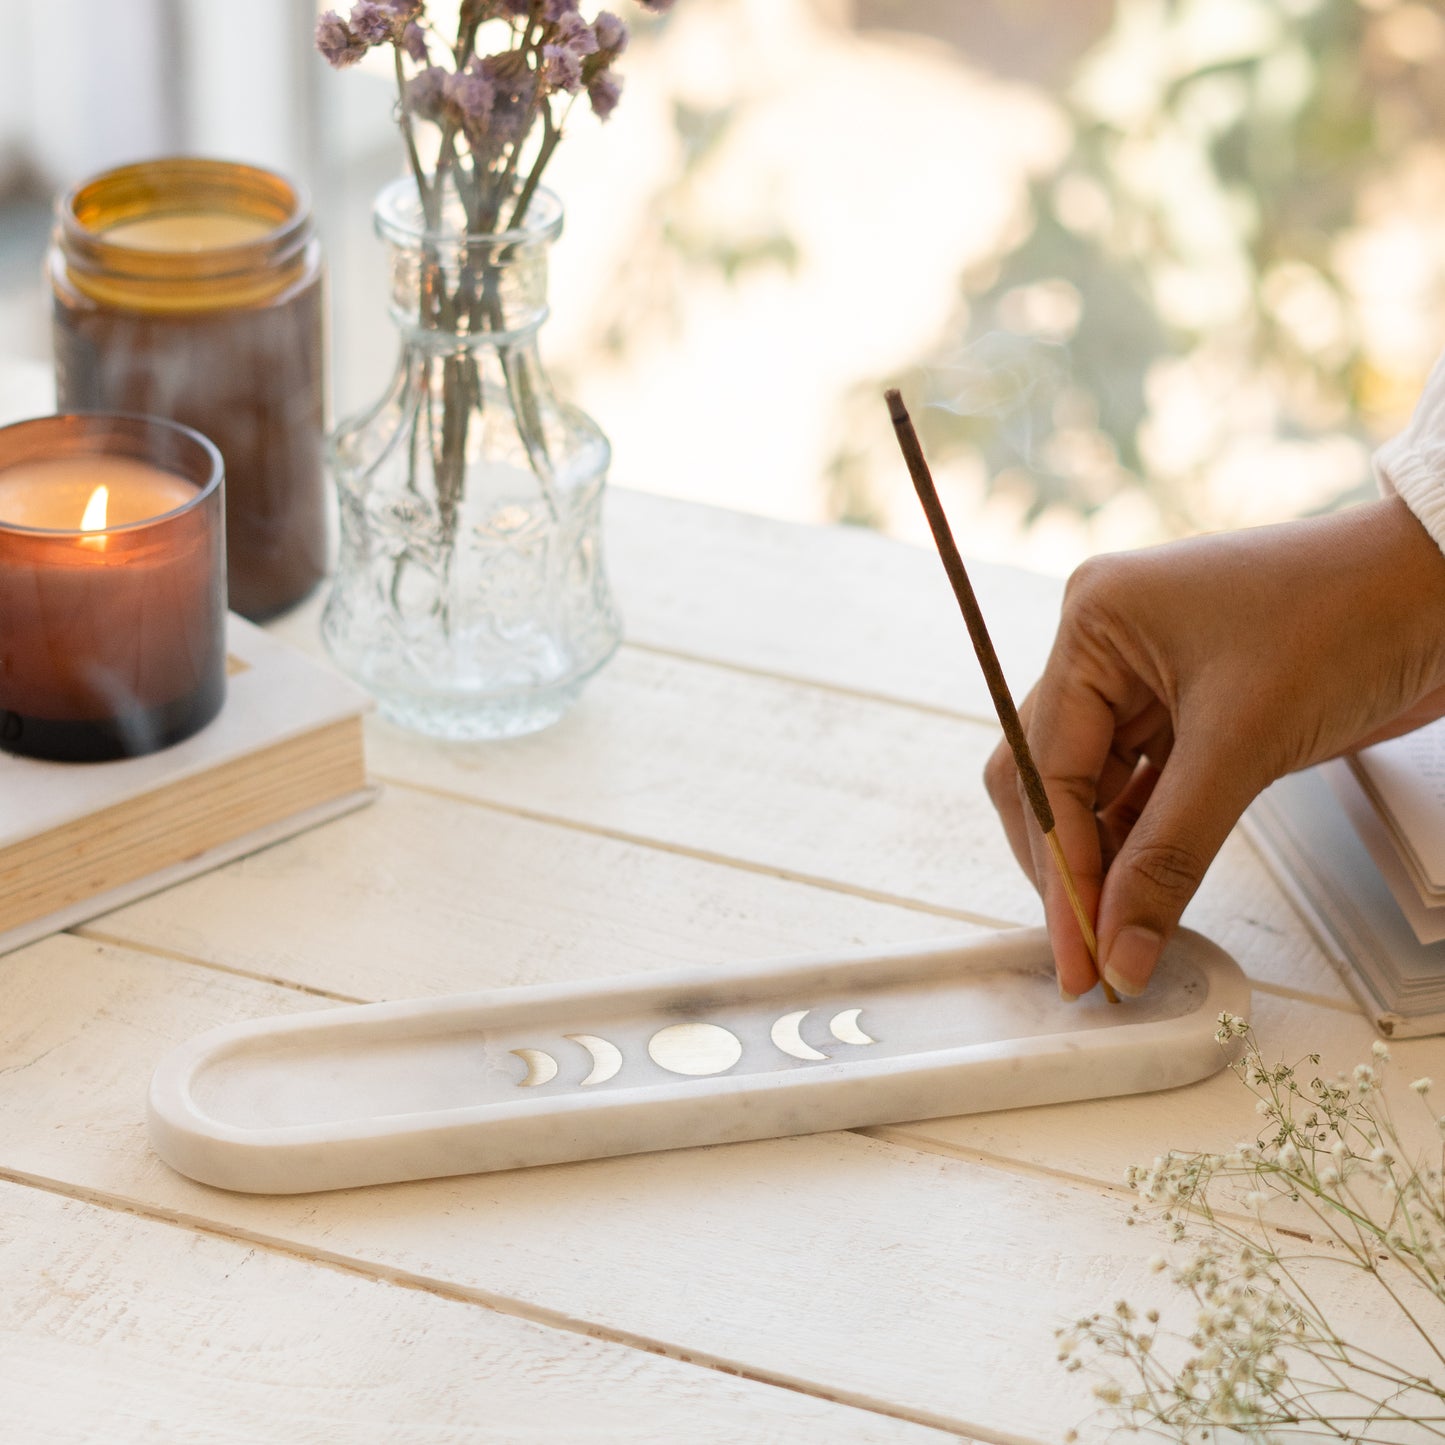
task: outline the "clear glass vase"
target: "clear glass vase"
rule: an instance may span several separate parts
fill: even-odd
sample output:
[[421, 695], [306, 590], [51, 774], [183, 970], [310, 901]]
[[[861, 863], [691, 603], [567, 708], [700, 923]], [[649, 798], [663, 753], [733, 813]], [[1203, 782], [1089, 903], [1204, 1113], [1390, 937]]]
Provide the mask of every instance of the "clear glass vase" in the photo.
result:
[[403, 339], [397, 370], [383, 397], [365, 413], [338, 426], [330, 442], [330, 461], [340, 500], [340, 555], [321, 627], [328, 649], [340, 666], [375, 696], [382, 714], [405, 727], [452, 739], [502, 738], [539, 730], [560, 718], [619, 644], [620, 625], [603, 566], [599, 520], [611, 447], [592, 419], [557, 397], [539, 359], [536, 334], [547, 315], [547, 251], [562, 229], [562, 205], [545, 189], [535, 193], [522, 228], [502, 233], [468, 233], [460, 226], [426, 229], [414, 182], [401, 179], [380, 192], [375, 226], [390, 252], [390, 310]]

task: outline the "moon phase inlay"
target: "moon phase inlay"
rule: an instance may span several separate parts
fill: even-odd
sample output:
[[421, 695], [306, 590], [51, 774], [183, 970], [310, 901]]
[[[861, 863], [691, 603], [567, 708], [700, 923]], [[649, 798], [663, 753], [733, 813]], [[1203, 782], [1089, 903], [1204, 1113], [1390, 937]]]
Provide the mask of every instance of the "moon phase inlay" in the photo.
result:
[[829, 1056], [809, 1045], [801, 1038], [800, 1029], [801, 1022], [811, 1010], [805, 1009], [784, 1015], [776, 1020], [771, 1027], [770, 1036], [774, 1045], [783, 1052], [793, 1057], [804, 1060], [822, 1060]]
[[528, 1074], [519, 1084], [524, 1087], [531, 1087], [545, 1084], [555, 1078], [558, 1072], [558, 1064], [552, 1056], [544, 1051], [530, 1048], [523, 1048], [510, 1051], [528, 1066]]
[[648, 1044], [648, 1053], [655, 1063], [671, 1072], [692, 1076], [702, 1076], [720, 1073], [734, 1066], [742, 1056], [742, 1044], [735, 1034], [719, 1025], [692, 1022], [667, 1026], [653, 1035]]
[[877, 1041], [862, 1031], [858, 1023], [861, 1007], [841, 1011], [831, 1019], [829, 1027], [834, 1037], [845, 1043], [863, 1045], [875, 1043]]
[[581, 1086], [587, 1086], [602, 1083], [614, 1077], [622, 1067], [623, 1057], [617, 1046], [602, 1037], [586, 1034], [574, 1034], [563, 1036], [583, 1047], [592, 1055], [592, 1068], [589, 1074], [581, 1080]]

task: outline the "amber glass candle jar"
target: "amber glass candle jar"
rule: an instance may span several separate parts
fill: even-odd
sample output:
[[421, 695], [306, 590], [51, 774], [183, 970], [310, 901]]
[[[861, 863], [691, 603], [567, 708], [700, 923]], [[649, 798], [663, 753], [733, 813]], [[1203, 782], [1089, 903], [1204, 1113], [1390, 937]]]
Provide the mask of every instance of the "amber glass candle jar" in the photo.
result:
[[95, 762], [152, 752], [192, 735], [217, 715], [225, 695], [226, 590], [222, 462], [218, 450], [200, 434], [161, 419], [90, 414], [49, 416], [0, 428], [0, 750], [53, 760]]
[[255, 621], [278, 614], [305, 597], [325, 571], [323, 435], [322, 262], [304, 192], [280, 176], [255, 167], [206, 159], [174, 158], [129, 165], [85, 181], [61, 200], [48, 266], [54, 295], [54, 343], [59, 409], [149, 413], [188, 425], [216, 443], [225, 461], [230, 606]]

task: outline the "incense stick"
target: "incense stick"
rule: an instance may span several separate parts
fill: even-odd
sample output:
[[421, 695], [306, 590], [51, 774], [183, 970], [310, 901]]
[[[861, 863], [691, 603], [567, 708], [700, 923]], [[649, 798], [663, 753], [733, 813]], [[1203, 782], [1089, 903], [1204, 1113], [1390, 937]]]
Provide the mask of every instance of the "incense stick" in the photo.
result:
[[955, 542], [914, 427], [898, 389], [884, 392], [897, 438], [942, 561], [966, 623], [980, 665], [1029, 802], [1056, 865], [1090, 957], [1109, 1001], [1118, 1004], [1118, 997], [1099, 971], [1097, 940], [1078, 893], [1074, 879], [1058, 838], [1053, 813], [960, 553]]

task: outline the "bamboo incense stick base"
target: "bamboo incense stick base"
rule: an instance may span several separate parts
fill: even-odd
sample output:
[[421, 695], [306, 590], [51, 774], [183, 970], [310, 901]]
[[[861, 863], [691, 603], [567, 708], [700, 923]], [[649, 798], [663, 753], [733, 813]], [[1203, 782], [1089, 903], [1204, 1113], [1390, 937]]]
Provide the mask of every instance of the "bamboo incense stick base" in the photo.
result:
[[1094, 964], [1105, 996], [1110, 1003], [1116, 1004], [1120, 1002], [1118, 994], [1104, 978], [1099, 965], [1097, 941], [1093, 928], [1078, 894], [1071, 870], [1066, 861], [1056, 829], [1051, 829], [1043, 835], [1049, 846], [1090, 957]]

